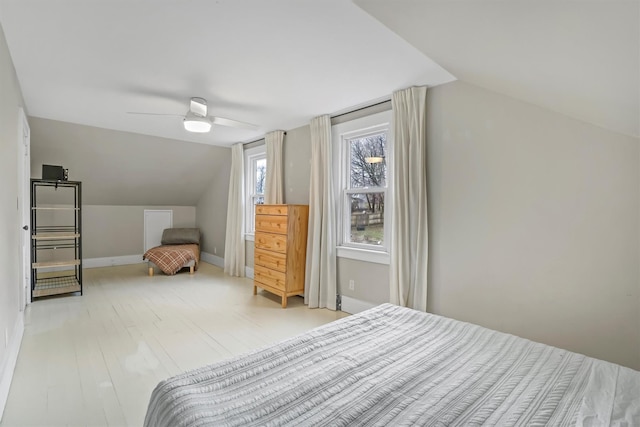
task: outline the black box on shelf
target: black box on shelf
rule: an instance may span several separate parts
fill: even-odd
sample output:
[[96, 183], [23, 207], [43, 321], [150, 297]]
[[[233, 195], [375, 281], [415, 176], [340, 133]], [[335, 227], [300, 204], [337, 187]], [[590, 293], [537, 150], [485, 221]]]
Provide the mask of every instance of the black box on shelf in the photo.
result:
[[46, 165], [42, 165], [42, 180], [68, 181], [68, 169], [64, 169], [62, 166]]

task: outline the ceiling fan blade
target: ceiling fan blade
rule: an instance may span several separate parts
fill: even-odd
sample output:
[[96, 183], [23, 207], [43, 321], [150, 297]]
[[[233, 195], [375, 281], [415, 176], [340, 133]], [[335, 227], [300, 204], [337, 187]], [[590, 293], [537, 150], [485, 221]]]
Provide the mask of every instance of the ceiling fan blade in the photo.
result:
[[251, 130], [257, 130], [258, 126], [254, 124], [249, 123], [230, 119], [220, 117], [210, 116], [210, 118], [213, 124], [218, 125], [237, 128]]
[[163, 116], [167, 116], [184, 117], [184, 115], [178, 114], [174, 114], [158, 113], [138, 112], [126, 112], [127, 114], [144, 115]]

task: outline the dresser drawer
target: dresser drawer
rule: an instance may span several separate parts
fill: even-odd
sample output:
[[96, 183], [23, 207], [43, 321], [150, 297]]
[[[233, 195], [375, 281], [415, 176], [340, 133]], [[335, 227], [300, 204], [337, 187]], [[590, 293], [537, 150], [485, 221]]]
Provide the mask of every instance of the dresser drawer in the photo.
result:
[[287, 247], [287, 235], [259, 232], [255, 232], [255, 249], [264, 249], [278, 252], [282, 253], [286, 253]]
[[254, 257], [254, 261], [255, 265], [257, 265], [282, 272], [286, 272], [286, 254], [281, 253], [259, 249], [255, 249]]
[[271, 287], [281, 290], [285, 290], [285, 273], [269, 269], [263, 266], [255, 265], [254, 268], [254, 280], [259, 283], [262, 283]]
[[256, 215], [282, 215], [286, 216], [288, 212], [288, 205], [256, 205]]
[[286, 234], [287, 230], [288, 216], [264, 215], [255, 215], [255, 231], [258, 232], [276, 233], [281, 234]]

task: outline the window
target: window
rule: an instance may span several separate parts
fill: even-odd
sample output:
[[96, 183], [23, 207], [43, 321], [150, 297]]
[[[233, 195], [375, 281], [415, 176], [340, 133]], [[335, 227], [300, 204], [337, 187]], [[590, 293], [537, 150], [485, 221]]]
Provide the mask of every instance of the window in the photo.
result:
[[391, 142], [390, 111], [376, 114], [333, 126], [333, 143], [336, 148], [339, 181], [336, 193], [339, 216], [338, 256], [359, 259], [373, 262], [388, 263], [388, 256], [390, 228], [390, 206], [391, 198], [389, 186], [391, 172], [390, 168]]
[[266, 177], [266, 170], [267, 166], [266, 157], [266, 150], [265, 145], [245, 150], [245, 171], [246, 195], [247, 195], [245, 219], [246, 229], [246, 234], [252, 236], [255, 231], [255, 206], [259, 204], [264, 204], [264, 193]]
[[348, 244], [353, 243], [383, 247], [385, 243], [384, 234], [384, 205], [386, 193], [386, 146], [387, 134], [386, 129], [367, 135], [360, 135], [347, 139], [346, 142], [349, 158], [347, 162], [348, 168], [347, 175], [348, 183], [345, 189], [344, 209], [348, 217], [349, 227], [345, 227], [344, 243]]

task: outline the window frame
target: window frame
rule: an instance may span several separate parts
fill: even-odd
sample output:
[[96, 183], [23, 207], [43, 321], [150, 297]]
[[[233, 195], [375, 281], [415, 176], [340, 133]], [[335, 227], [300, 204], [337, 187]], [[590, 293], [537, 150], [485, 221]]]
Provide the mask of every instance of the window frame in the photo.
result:
[[[338, 179], [334, 183], [337, 219], [337, 256], [370, 262], [385, 264], [389, 263], [391, 228], [393, 205], [392, 183], [393, 177], [393, 144], [392, 111], [388, 110], [332, 126], [332, 136], [334, 151], [334, 174]], [[387, 138], [385, 143], [386, 179], [386, 187], [359, 187], [351, 188], [350, 179], [351, 161], [350, 140], [377, 134], [385, 131]], [[384, 193], [384, 236], [382, 245], [374, 245], [350, 241], [351, 223], [351, 205], [348, 194], [357, 194], [368, 193]]]
[[259, 197], [264, 197], [264, 194], [255, 193], [256, 171], [256, 166], [258, 161], [264, 159], [266, 162], [266, 144], [244, 150], [245, 168], [244, 172], [245, 178], [245, 240], [255, 241], [255, 225], [254, 221], [255, 215], [255, 199]]

